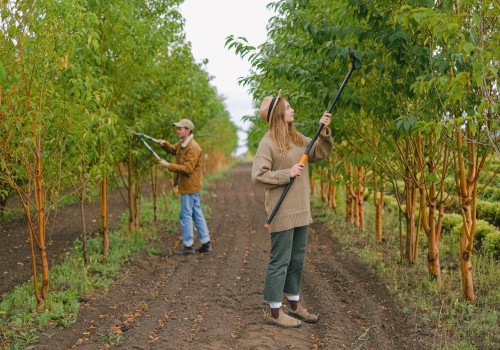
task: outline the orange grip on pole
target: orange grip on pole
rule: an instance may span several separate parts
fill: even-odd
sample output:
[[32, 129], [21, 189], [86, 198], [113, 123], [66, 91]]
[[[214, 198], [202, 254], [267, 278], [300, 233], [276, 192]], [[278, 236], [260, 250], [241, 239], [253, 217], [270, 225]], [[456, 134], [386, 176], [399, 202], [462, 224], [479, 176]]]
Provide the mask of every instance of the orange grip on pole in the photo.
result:
[[308, 159], [308, 155], [307, 154], [303, 154], [300, 160], [300, 163], [304, 165], [306, 164], [304, 163], [306, 163]]

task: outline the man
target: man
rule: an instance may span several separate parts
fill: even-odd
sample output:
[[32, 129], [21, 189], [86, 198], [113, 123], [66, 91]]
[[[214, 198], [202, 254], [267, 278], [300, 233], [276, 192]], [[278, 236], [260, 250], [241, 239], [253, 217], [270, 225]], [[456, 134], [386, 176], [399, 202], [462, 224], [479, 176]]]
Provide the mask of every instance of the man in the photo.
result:
[[[159, 160], [159, 164], [163, 167], [174, 173], [174, 187], [178, 185], [178, 191], [181, 196], [181, 202], [180, 221], [182, 233], [183, 247], [173, 253], [176, 255], [188, 255], [196, 252], [203, 253], [208, 253], [212, 251], [209, 232], [200, 204], [200, 193], [202, 185], [202, 151], [199, 145], [194, 139], [193, 131], [195, 126], [190, 119], [182, 119], [174, 124], [177, 128], [177, 135], [180, 139], [180, 143], [172, 144], [164, 140], [158, 140], [158, 144], [168, 153], [176, 155], [176, 163], [170, 163], [163, 159]], [[193, 246], [194, 242], [193, 225], [193, 219], [196, 225], [198, 236], [201, 246], [195, 250]]]

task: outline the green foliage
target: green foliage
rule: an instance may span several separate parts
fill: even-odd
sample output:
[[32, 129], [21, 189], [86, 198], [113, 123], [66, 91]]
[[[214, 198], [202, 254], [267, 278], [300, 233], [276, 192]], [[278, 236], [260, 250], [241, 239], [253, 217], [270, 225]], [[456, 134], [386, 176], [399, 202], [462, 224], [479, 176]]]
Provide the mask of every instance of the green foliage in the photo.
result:
[[496, 260], [500, 260], [500, 230], [495, 230], [497, 231], [487, 233], [484, 238], [483, 243], [483, 249], [485, 254], [492, 257], [492, 258]]
[[397, 212], [399, 209], [398, 203], [395, 197], [389, 196], [386, 195], [384, 198], [384, 208], [388, 209], [386, 210]]
[[[268, 41], [259, 47], [252, 46], [245, 38], [229, 37], [225, 45], [252, 64], [253, 71], [239, 81], [253, 94], [257, 106], [265, 95], [273, 95], [282, 87], [284, 95], [296, 111], [296, 123], [302, 133], [311, 134], [313, 127], [312, 116], [322, 114], [345, 72], [349, 48], [354, 51], [363, 64], [354, 74], [334, 111], [331, 127], [335, 136], [335, 145], [331, 167], [341, 183], [353, 182], [354, 178], [347, 170], [353, 166], [363, 166], [386, 181], [396, 184], [398, 191], [388, 188], [388, 193], [403, 200], [401, 211], [406, 211], [405, 190], [435, 188], [443, 192], [430, 196], [430, 192], [423, 193], [427, 202], [436, 200], [459, 203], [458, 175], [471, 179], [477, 177], [484, 184], [498, 172], [494, 164], [498, 153], [497, 137], [499, 133], [498, 108], [498, 64], [500, 36], [497, 23], [500, 10], [499, 1], [461, 1], [459, 6], [451, 1], [392, 1], [372, 0], [334, 1], [314, 0], [278, 0], [270, 5], [277, 14], [268, 22]], [[446, 329], [455, 336], [453, 348], [483, 348], [475, 343], [494, 344], [492, 323], [481, 324], [482, 311], [459, 301], [461, 293], [452, 289], [446, 301], [446, 316], [434, 314], [428, 317], [441, 324], [443, 316], [446, 320]], [[420, 299], [421, 294], [428, 293], [425, 309], [442, 310], [443, 306], [433, 302], [442, 299], [442, 293], [435, 285], [433, 293], [426, 289], [434, 285], [426, 280], [425, 263], [415, 265], [415, 270], [392, 272], [396, 277], [394, 284], [410, 296], [404, 300]], [[460, 234], [443, 235], [446, 246], [440, 250], [451, 254], [445, 258], [456, 262], [444, 265], [455, 274], [458, 264], [456, 260]], [[254, 116], [250, 139], [253, 148], [267, 128]], [[479, 248], [486, 233], [495, 230], [484, 221], [478, 221], [475, 235], [475, 247]], [[461, 232], [462, 220], [460, 216], [445, 217], [444, 230]], [[396, 200], [386, 195], [384, 223], [388, 214], [398, 214]], [[482, 202], [478, 207], [478, 216], [497, 218], [495, 209]], [[382, 247], [377, 246], [366, 250], [362, 255], [376, 259]], [[460, 273], [442, 278], [451, 280], [450, 285], [459, 286]], [[353, 228], [342, 226], [342, 236], [351, 242], [353, 235], [347, 235]], [[389, 241], [396, 236], [394, 228], [383, 236]], [[383, 270], [395, 263], [386, 259], [380, 263]], [[488, 287], [484, 287], [478, 293], [489, 295]], [[457, 332], [464, 324], [467, 330], [457, 336]], [[489, 274], [496, 269], [490, 259]], [[397, 245], [389, 254], [400, 251]], [[457, 148], [459, 138], [465, 143]], [[462, 169], [457, 166], [463, 158]], [[498, 187], [493, 180], [491, 188]], [[466, 335], [473, 334], [473, 341]]]
[[[178, 10], [179, 0], [147, 2], [135, 0], [118, 6], [110, 2], [62, 1], [44, 3], [23, 1], [8, 3], [2, 13], [2, 26], [0, 31], [5, 37], [0, 55], [2, 78], [5, 82], [0, 94], [4, 119], [0, 125], [0, 134], [6, 134], [4, 151], [0, 154], [1, 168], [22, 184], [30, 176], [27, 164], [32, 164], [32, 150], [39, 136], [44, 159], [44, 173], [59, 175], [46, 177], [44, 184], [47, 189], [70, 190], [95, 183], [111, 172], [116, 163], [128, 158], [128, 151], [132, 152], [140, 173], [147, 173], [150, 162], [150, 154], [139, 144], [130, 142], [130, 135], [123, 130], [123, 125], [136, 126], [143, 132], [154, 132], [157, 137], [171, 138], [176, 136], [171, 123], [183, 117], [191, 117], [200, 131], [204, 130], [209, 152], [221, 149], [229, 156], [236, 145], [236, 131], [223, 104], [223, 100], [210, 84], [211, 79], [200, 64], [195, 62], [183, 32], [183, 19]], [[32, 35], [25, 35], [24, 30], [28, 30]], [[24, 76], [28, 71], [31, 76]]]
[[[224, 105], [223, 97], [218, 95], [204, 66], [196, 62], [183, 32], [184, 20], [179, 11], [180, 0], [151, 1], [133, 0], [125, 2], [72, 0], [52, 1], [2, 1], [0, 32], [2, 39], [0, 49], [0, 196], [6, 196], [5, 186], [16, 188], [26, 203], [36, 203], [33, 183], [37, 177], [42, 177], [44, 208], [47, 214], [62, 201], [59, 194], [85, 200], [93, 186], [111, 174], [118, 163], [131, 161], [133, 182], [139, 182], [150, 172], [153, 161], [151, 155], [137, 139], [125, 131], [125, 126], [130, 126], [138, 130], [172, 142], [177, 142], [173, 122], [186, 117], [193, 119], [196, 126], [196, 136], [207, 154], [223, 154], [227, 160], [237, 145], [237, 132]], [[37, 160], [41, 161], [42, 174], [37, 174], [34, 165]], [[114, 268], [107, 264], [108, 270], [100, 272], [105, 275], [114, 273]], [[106, 285], [105, 278], [89, 284]]]
[[[475, 289], [480, 297], [475, 304], [468, 303], [461, 298], [462, 293], [460, 280], [459, 261], [457, 250], [461, 234], [446, 234], [442, 236], [443, 244], [440, 256], [442, 275], [440, 283], [430, 280], [426, 266], [426, 254], [420, 254], [416, 264], [402, 264], [399, 250], [398, 225], [398, 214], [390, 212], [384, 215], [384, 244], [376, 243], [373, 225], [367, 225], [367, 232], [362, 232], [344, 219], [343, 207], [339, 212], [340, 205], [335, 213], [327, 207], [316, 196], [313, 200], [312, 210], [314, 219], [319, 218], [331, 228], [333, 236], [341, 242], [344, 250], [348, 250], [350, 254], [356, 254], [383, 277], [388, 289], [399, 300], [403, 313], [415, 312], [422, 317], [420, 322], [439, 326], [439, 337], [434, 344], [429, 344], [429, 349], [496, 349], [499, 340], [498, 329], [499, 312], [497, 306], [500, 300], [500, 281], [498, 277], [499, 263], [490, 252], [486, 253], [487, 237], [483, 242], [483, 249], [485, 253], [476, 255], [474, 267], [476, 280]], [[461, 230], [461, 216], [454, 214], [448, 214], [442, 219], [447, 221], [449, 226], [458, 221]], [[365, 204], [367, 222], [373, 220], [374, 210], [371, 201]], [[498, 237], [495, 232], [493, 239], [497, 242]], [[338, 199], [345, 195], [339, 191]]]
[[489, 186], [480, 194], [479, 198], [492, 202], [500, 202], [500, 186]]
[[[475, 249], [479, 251], [483, 251], [483, 243], [485, 239], [488, 235], [492, 233], [499, 232], [495, 227], [486, 221], [482, 220], [477, 220], [474, 235], [474, 245]], [[457, 224], [453, 229], [453, 234], [459, 237], [462, 231], [462, 224]]]
[[484, 220], [500, 229], [500, 202], [493, 202], [481, 200], [478, 200], [476, 208], [477, 212], [477, 218]]
[[462, 216], [459, 214], [454, 213], [450, 213], [448, 214], [444, 214], [442, 221], [442, 231], [445, 232], [449, 232], [451, 233], [453, 231], [454, 227], [459, 226], [461, 227], [463, 220]]

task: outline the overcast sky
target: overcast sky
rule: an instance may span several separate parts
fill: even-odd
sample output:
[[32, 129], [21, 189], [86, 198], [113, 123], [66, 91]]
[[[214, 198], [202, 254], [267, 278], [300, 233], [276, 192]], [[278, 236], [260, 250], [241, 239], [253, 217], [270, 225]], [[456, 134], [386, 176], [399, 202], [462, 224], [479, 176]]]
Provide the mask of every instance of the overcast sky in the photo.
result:
[[[232, 51], [227, 50], [224, 45], [226, 38], [230, 35], [247, 38], [251, 45], [258, 46], [266, 40], [267, 33], [266, 28], [267, 23], [272, 14], [265, 6], [273, 0], [185, 0], [181, 7], [181, 12], [186, 21], [185, 31], [188, 39], [192, 44], [192, 51], [196, 60], [200, 62], [204, 59], [209, 59], [206, 68], [209, 74], [213, 76], [212, 84], [216, 87], [220, 95], [225, 96], [225, 103], [233, 121], [236, 125], [246, 130], [250, 126], [241, 120], [242, 116], [254, 114], [254, 109], [251, 98], [244, 87], [238, 86], [238, 78], [248, 75], [250, 64], [243, 60]], [[241, 155], [245, 150], [246, 134], [239, 131], [240, 147], [237, 153]]]

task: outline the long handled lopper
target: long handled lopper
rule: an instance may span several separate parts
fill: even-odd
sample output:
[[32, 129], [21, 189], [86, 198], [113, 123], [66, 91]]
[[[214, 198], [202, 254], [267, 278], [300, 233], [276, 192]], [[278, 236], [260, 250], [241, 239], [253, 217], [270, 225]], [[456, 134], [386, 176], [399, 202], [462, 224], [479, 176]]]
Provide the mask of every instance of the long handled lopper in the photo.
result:
[[150, 151], [154, 156], [156, 159], [160, 160], [161, 158], [152, 148], [144, 139], [145, 138], [149, 139], [155, 142], [158, 142], [158, 139], [152, 137], [148, 135], [141, 133], [139, 133], [130, 128], [131, 127], [126, 126], [127, 131], [128, 131], [134, 134], [135, 135], [140, 137], [140, 139], [144, 144]]
[[[336, 103], [352, 73], [355, 69], [355, 58], [354, 54], [350, 51], [351, 66], [335, 97], [333, 101], [328, 110], [328, 113], [331, 113]], [[293, 177], [284, 190], [276, 205], [264, 226], [265, 228], [269, 228], [272, 221], [287, 194], [295, 179], [295, 177]], [[310, 153], [312, 147], [319, 136], [324, 126], [321, 122], [314, 136], [311, 140], [307, 147], [305, 152], [299, 162], [304, 165], [307, 162], [309, 153]]]

